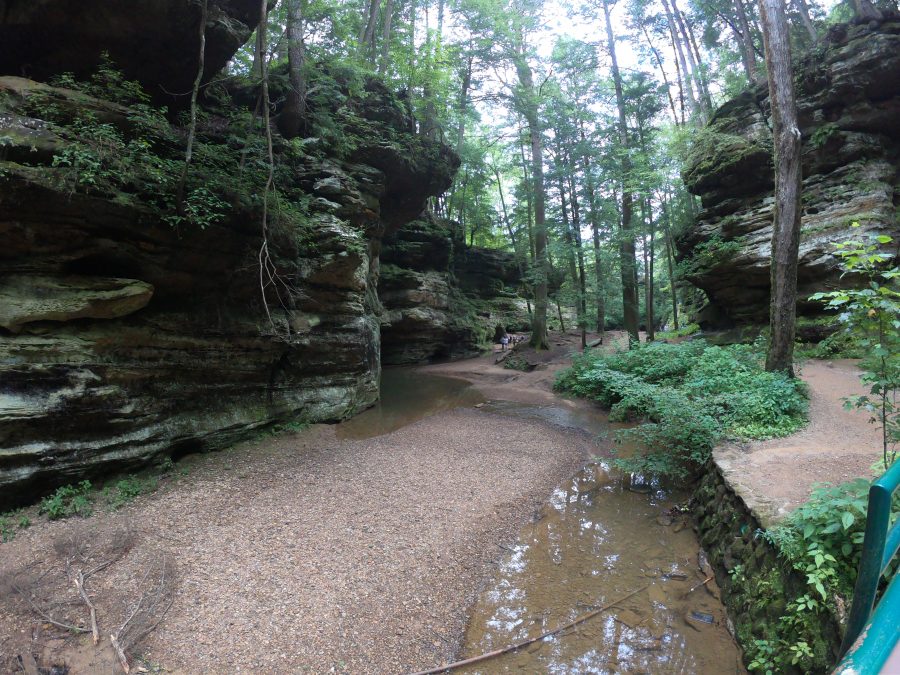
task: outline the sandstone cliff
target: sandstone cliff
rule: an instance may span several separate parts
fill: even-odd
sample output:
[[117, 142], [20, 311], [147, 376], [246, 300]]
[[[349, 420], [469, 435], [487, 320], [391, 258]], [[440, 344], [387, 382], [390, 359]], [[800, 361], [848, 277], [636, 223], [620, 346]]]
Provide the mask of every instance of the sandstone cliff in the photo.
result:
[[0, 508], [83, 477], [140, 466], [164, 455], [222, 447], [255, 428], [278, 421], [339, 420], [371, 404], [378, 397], [381, 304], [376, 296], [381, 239], [420, 214], [427, 198], [447, 188], [459, 160], [444, 146], [414, 133], [403, 103], [371, 77], [354, 100], [338, 78], [328, 75], [330, 109], [309, 112], [339, 120], [341, 147], [322, 137], [291, 143], [275, 138], [277, 192], [268, 199], [268, 259], [261, 264], [261, 188], [265, 171], [264, 146], [246, 134], [249, 111], [231, 116], [215, 105], [205, 111], [182, 210], [172, 202], [183, 150], [183, 133], [147, 105], [131, 106], [17, 77], [0, 77], [0, 375]]
[[385, 238], [381, 256], [379, 296], [385, 308], [382, 323], [382, 359], [384, 364], [410, 364], [439, 359], [456, 358], [474, 355], [491, 342], [498, 324], [510, 330], [523, 330], [529, 325], [525, 303], [515, 292], [521, 280], [513, 255], [502, 251], [468, 246], [452, 239], [450, 223], [430, 217], [422, 217]]
[[[831, 243], [860, 235], [860, 230], [851, 235], [850, 224], [859, 221], [862, 232], [884, 232], [899, 240], [900, 166], [900, 22], [893, 20], [877, 25], [835, 26], [820, 46], [804, 56], [795, 68], [800, 129], [803, 139], [803, 208], [798, 280], [801, 313], [815, 313], [820, 306], [805, 301], [812, 292], [836, 288], [842, 281]], [[695, 225], [685, 233], [678, 245], [685, 277], [706, 292], [711, 303], [700, 316], [706, 327], [767, 323], [774, 184], [768, 92], [763, 84], [720, 107], [694, 143], [683, 176], [689, 190], [701, 197], [703, 209]]]

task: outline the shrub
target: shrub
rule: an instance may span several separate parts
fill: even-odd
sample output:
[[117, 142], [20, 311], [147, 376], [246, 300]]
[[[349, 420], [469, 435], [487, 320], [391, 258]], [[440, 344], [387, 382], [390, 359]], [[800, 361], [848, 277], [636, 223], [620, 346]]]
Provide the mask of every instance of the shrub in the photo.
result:
[[46, 515], [51, 520], [56, 520], [74, 515], [87, 516], [92, 512], [92, 506], [93, 498], [91, 481], [84, 480], [75, 485], [66, 485], [59, 488], [52, 494], [41, 500], [39, 512]]
[[761, 367], [759, 354], [755, 347], [746, 345], [718, 347], [697, 340], [679, 344], [655, 343], [637, 345], [631, 350], [608, 355], [590, 353], [577, 357], [571, 367], [560, 374], [555, 385], [557, 389], [595, 400], [610, 408], [610, 419], [616, 421], [632, 420], [642, 422], [641, 426], [617, 432], [617, 442], [634, 441], [644, 452], [639, 456], [616, 460], [619, 465], [629, 470], [684, 477], [704, 463], [716, 443], [725, 436], [747, 439], [769, 438], [786, 435], [799, 429], [806, 422], [807, 402], [805, 384], [780, 373], [767, 373]]
[[137, 497], [141, 495], [155, 491], [158, 486], [158, 479], [154, 476], [143, 478], [133, 475], [131, 475], [117, 481], [113, 485], [104, 487], [102, 493], [107, 503], [113, 510], [117, 510]]

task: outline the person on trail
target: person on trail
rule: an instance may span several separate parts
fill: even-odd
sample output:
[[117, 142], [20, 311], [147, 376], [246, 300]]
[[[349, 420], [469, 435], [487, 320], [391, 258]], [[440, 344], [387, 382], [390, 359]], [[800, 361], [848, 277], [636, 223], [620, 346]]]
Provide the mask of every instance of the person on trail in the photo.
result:
[[508, 334], [504, 333], [501, 337], [500, 341], [501, 345], [501, 351], [506, 351], [509, 343], [510, 339]]

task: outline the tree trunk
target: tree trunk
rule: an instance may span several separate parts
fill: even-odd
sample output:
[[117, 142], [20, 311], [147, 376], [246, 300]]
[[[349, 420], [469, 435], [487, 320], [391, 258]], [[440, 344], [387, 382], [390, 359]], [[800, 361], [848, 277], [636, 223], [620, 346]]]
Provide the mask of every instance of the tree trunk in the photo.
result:
[[383, 30], [382, 35], [381, 56], [378, 71], [381, 73], [385, 73], [390, 65], [390, 43], [392, 26], [393, 6], [393, 0], [387, 0], [384, 9]]
[[692, 79], [696, 87], [698, 105], [704, 120], [708, 119], [709, 113], [712, 107], [708, 91], [706, 89], [699, 59], [699, 55], [695, 58], [694, 49], [696, 45], [692, 43], [692, 35], [688, 29], [681, 13], [676, 4], [676, 0], [668, 0], [671, 4], [671, 10], [674, 17], [676, 29], [681, 34], [684, 44], [684, 51], [687, 57], [687, 64]]
[[674, 271], [674, 263], [673, 246], [671, 233], [670, 214], [665, 196], [662, 196], [662, 203], [664, 222], [664, 229], [667, 265], [671, 294], [674, 330], [678, 330], [678, 308], [676, 288], [676, 281]]
[[543, 147], [537, 97], [533, 82], [533, 75], [524, 50], [524, 39], [520, 36], [515, 65], [521, 89], [523, 112], [529, 128], [531, 150], [534, 215], [535, 271], [536, 282], [534, 287], [535, 305], [530, 344], [534, 349], [549, 349], [547, 323], [548, 283], [547, 233], [545, 221], [545, 200], [543, 170]]
[[284, 137], [290, 139], [300, 135], [305, 114], [306, 94], [306, 84], [304, 73], [305, 50], [303, 40], [303, 0], [291, 0], [287, 12], [286, 34], [288, 46], [288, 66], [289, 84], [284, 108], [278, 118], [278, 129]]
[[375, 28], [381, 0], [370, 0], [368, 7], [368, 13], [367, 20], [360, 35], [359, 44], [359, 52], [362, 57], [374, 63], [375, 47]]
[[801, 21], [808, 33], [813, 44], [818, 43], [818, 34], [810, 15], [808, 6], [805, 0], [795, 0], [795, 4], [801, 17]]
[[[531, 189], [526, 189], [527, 223], [527, 228], [530, 258], [532, 266], [536, 263], [535, 243], [533, 221], [533, 198]], [[526, 184], [530, 182], [530, 176], [527, 161], [525, 154], [524, 137], [521, 133], [519, 146], [524, 180]]]
[[468, 98], [468, 91], [471, 84], [473, 61], [474, 57], [470, 55], [467, 59], [463, 74], [462, 81], [458, 103], [458, 118], [457, 141], [456, 150], [458, 155], [461, 155], [463, 145], [465, 130], [465, 116], [467, 108]]
[[755, 51], [754, 53], [752, 36], [747, 18], [743, 0], [734, 0], [740, 30], [739, 37], [741, 45], [742, 59], [746, 74], [750, 85], [755, 84], [757, 80]]
[[585, 268], [581, 231], [580, 211], [575, 181], [575, 167], [570, 154], [568, 161], [570, 193], [572, 199], [573, 227], [573, 233], [577, 257], [579, 278], [578, 279], [578, 312], [582, 351], [586, 350], [587, 342], [586, 334], [587, 324], [586, 291]]
[[883, 18], [882, 12], [869, 0], [853, 0], [853, 5], [857, 18], [864, 21], [879, 20]]
[[[595, 276], [597, 309], [596, 328], [600, 335], [601, 344], [604, 338], [605, 326], [605, 287], [601, 256], [601, 249], [598, 214], [592, 173], [587, 152], [583, 149], [582, 154], [583, 169], [585, 176], [585, 183], [590, 210], [589, 217], [592, 233], [592, 240], [595, 259]], [[581, 141], [584, 148], [586, 137], [583, 128], [581, 128]]]
[[529, 319], [532, 320], [532, 311], [529, 297], [532, 293], [525, 274], [525, 270], [519, 248], [514, 231], [511, 226], [502, 186], [499, 170], [494, 166], [492, 166], [496, 179], [504, 223], [513, 246], [514, 254], [516, 261], [522, 284], [525, 290], [526, 296], [526, 303]]
[[672, 112], [674, 125], [678, 126], [679, 124], [675, 103], [671, 93], [671, 87], [666, 74], [660, 55], [654, 46], [645, 25], [642, 24], [641, 27], [649, 48], [653, 55], [662, 78], [670, 106]]
[[790, 38], [783, 0], [759, 0], [763, 29], [765, 54], [772, 112], [776, 179], [771, 268], [770, 341], [766, 361], [766, 371], [785, 371], [793, 375], [793, 352], [795, 333], [798, 255], [800, 231], [801, 163], [800, 142], [792, 75]]
[[195, 139], [197, 123], [197, 101], [205, 65], [206, 29], [208, 14], [208, 0], [201, 0], [198, 34], [198, 63], [192, 89], [190, 104], [190, 118], [189, 129], [185, 152], [185, 158], [176, 191], [176, 212], [180, 217], [185, 217], [184, 200], [184, 193], [189, 169], [192, 162], [193, 147]]
[[666, 14], [673, 45], [677, 56], [676, 67], [678, 68], [679, 84], [682, 97], [682, 115], [684, 118], [684, 112], [683, 108], [684, 104], [683, 99], [687, 97], [691, 118], [695, 118], [699, 117], [699, 107], [696, 99], [694, 95], [693, 87], [684, 54], [684, 49], [669, 6], [667, 0], [662, 0], [664, 9]]
[[[565, 182], [562, 172], [563, 163], [561, 150], [557, 155], [558, 176], [558, 186], [561, 203], [564, 237], [566, 245], [566, 259], [569, 273], [576, 296], [574, 304], [576, 312], [577, 322], [580, 327], [583, 323], [583, 318], [578, 290], [578, 278], [574, 239], [567, 209]], [[574, 195], [573, 193], [572, 221], [575, 219], [574, 208]], [[556, 138], [560, 139], [561, 135], [556, 132]]]
[[648, 317], [647, 340], [652, 342], [655, 338], [655, 325], [656, 321], [654, 304], [655, 302], [655, 263], [654, 259], [655, 251], [655, 230], [652, 224], [652, 211], [650, 214], [651, 226], [649, 240], [649, 261], [648, 286], [649, 290], [648, 299], [648, 309], [647, 313]]
[[610, 19], [608, 0], [603, 0], [608, 47], [611, 58], [611, 69], [615, 90], [619, 121], [619, 132], [620, 142], [624, 151], [622, 162], [622, 217], [620, 239], [620, 254], [623, 303], [624, 326], [629, 336], [629, 342], [634, 343], [639, 341], [638, 297], [636, 279], [635, 243], [632, 225], [633, 196], [629, 184], [629, 175], [631, 171], [631, 164], [628, 154], [629, 141], [622, 80], [617, 61], [614, 36]]

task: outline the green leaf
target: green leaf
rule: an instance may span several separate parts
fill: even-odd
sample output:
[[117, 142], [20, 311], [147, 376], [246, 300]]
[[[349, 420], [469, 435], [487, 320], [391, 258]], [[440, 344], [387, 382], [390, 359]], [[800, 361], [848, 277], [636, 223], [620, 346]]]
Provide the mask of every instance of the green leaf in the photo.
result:
[[848, 512], [844, 512], [841, 516], [841, 520], [844, 530], [849, 529], [855, 521], [855, 517], [852, 513]]

